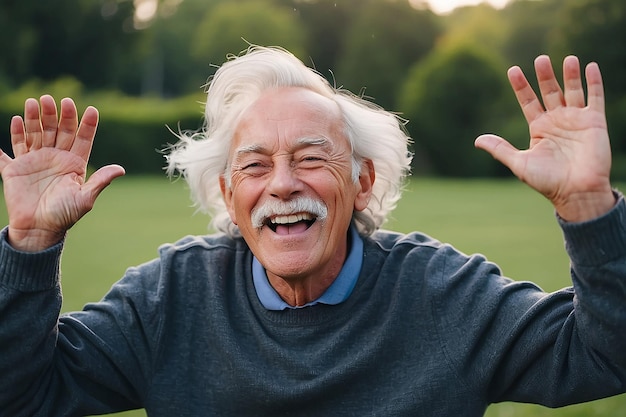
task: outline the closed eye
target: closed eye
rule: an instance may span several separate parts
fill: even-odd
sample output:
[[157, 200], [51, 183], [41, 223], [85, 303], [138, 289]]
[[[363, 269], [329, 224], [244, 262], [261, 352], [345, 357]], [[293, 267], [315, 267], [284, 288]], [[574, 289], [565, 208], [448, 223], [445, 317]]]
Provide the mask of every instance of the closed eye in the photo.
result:
[[241, 169], [244, 170], [250, 169], [263, 166], [262, 164], [258, 162], [253, 162], [255, 163], [250, 163], [243, 166]]
[[322, 157], [312, 156], [308, 156], [300, 159], [297, 165], [301, 168], [306, 169], [315, 169], [323, 167], [326, 165], [327, 159]]
[[260, 161], [256, 161], [254, 162], [249, 162], [243, 164], [236, 170], [243, 174], [253, 176], [260, 176], [265, 174], [271, 169], [267, 164]]

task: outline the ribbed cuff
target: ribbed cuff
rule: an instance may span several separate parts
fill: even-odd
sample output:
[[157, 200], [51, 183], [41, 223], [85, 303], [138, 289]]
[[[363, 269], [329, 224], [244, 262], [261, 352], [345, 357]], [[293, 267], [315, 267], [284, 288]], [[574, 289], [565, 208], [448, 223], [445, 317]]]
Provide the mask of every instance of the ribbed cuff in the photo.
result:
[[611, 211], [600, 217], [592, 220], [578, 223], [571, 223], [558, 219], [564, 234], [566, 245], [566, 249], [572, 261], [580, 266], [599, 266], [625, 256], [626, 252], [626, 203], [622, 194], [615, 191], [617, 202]]
[[55, 287], [59, 281], [60, 273], [60, 263], [63, 241], [43, 251], [32, 253], [19, 251], [10, 246], [7, 240], [8, 227], [6, 227], [0, 231], [0, 286], [16, 290], [22, 292], [33, 292], [49, 290]]

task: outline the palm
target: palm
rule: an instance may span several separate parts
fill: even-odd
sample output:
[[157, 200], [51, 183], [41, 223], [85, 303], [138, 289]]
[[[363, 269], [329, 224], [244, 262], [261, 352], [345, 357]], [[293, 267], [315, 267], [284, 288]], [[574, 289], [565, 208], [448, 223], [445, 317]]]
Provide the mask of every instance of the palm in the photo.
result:
[[503, 139], [493, 135], [483, 135], [477, 139], [476, 145], [486, 150], [503, 163], [520, 179], [545, 196], [553, 203], [559, 214], [565, 218], [579, 221], [594, 217], [606, 211], [615, 202], [610, 185], [611, 154], [604, 109], [604, 96], [600, 72], [596, 64], [589, 64], [586, 69], [588, 97], [586, 101], [578, 61], [573, 55], [564, 60], [564, 90], [557, 82], [548, 57], [544, 56], [534, 61], [543, 104], [538, 98], [518, 66], [509, 70], [509, 79], [529, 126], [530, 140], [528, 149], [520, 151]]
[[15, 158], [11, 158], [0, 150], [0, 172], [3, 179], [6, 204], [9, 217], [9, 243], [19, 249], [30, 251], [41, 250], [61, 240], [67, 230], [92, 208], [99, 193], [116, 177], [124, 174], [123, 168], [113, 165], [100, 168], [85, 182], [86, 168], [98, 122], [97, 110], [91, 107], [86, 110], [80, 125], [74, 103], [69, 99], [63, 99], [61, 109], [61, 118], [57, 118], [56, 106], [51, 96], [43, 96], [41, 100], [41, 112], [35, 99], [26, 100], [24, 119], [18, 116], [11, 120], [11, 140]]
[[580, 108], [562, 107], [551, 112], [547, 112], [530, 122], [530, 140], [529, 149], [521, 152], [519, 157], [510, 169], [522, 180], [553, 201], [567, 195], [592, 188], [602, 181], [608, 181], [609, 177], [611, 158], [609, 141], [604, 115], [589, 108]]
[[5, 198], [10, 218], [11, 226], [18, 230], [36, 229], [47, 230], [61, 233], [75, 223], [88, 209], [81, 194], [81, 187], [85, 173], [84, 160], [68, 152], [52, 148], [44, 148], [25, 155], [7, 167], [3, 174]]

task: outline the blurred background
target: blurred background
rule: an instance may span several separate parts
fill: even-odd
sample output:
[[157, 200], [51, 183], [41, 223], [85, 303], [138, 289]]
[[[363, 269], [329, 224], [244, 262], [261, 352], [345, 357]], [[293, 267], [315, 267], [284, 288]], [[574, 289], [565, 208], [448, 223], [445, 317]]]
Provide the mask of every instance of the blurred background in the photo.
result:
[[204, 84], [229, 54], [239, 54], [250, 44], [284, 46], [335, 84], [359, 94], [409, 120], [407, 128], [414, 139], [414, 175], [457, 177], [503, 177], [511, 174], [487, 154], [473, 149], [473, 139], [482, 132], [498, 133], [522, 148], [527, 142], [526, 124], [506, 80], [506, 69], [519, 64], [533, 82], [532, 61], [539, 54], [550, 54], [559, 73], [564, 55], [577, 54], [583, 63], [593, 60], [600, 64], [605, 80], [608, 117], [614, 152], [613, 177], [617, 180], [626, 180], [626, 2], [615, 0], [495, 0], [491, 3], [407, 0], [52, 0], [2, 0], [0, 7], [0, 147], [9, 150], [9, 117], [23, 112], [24, 98], [52, 94], [58, 99], [71, 95], [81, 110], [89, 104], [100, 108], [101, 123], [92, 159], [94, 167], [113, 162], [124, 165], [129, 174], [161, 174], [164, 162], [161, 150], [177, 140], [169, 130], [196, 130], [201, 126]]

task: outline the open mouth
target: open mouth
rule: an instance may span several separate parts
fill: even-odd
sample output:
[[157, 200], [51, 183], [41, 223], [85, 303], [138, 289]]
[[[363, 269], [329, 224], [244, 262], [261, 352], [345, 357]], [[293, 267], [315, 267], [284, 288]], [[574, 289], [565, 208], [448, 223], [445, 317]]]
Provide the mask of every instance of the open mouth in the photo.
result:
[[277, 215], [267, 219], [265, 223], [272, 231], [280, 235], [284, 235], [301, 233], [307, 230], [316, 221], [317, 217], [309, 213], [296, 213], [298, 214], [282, 215]]

